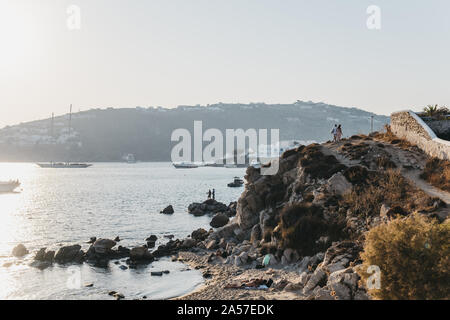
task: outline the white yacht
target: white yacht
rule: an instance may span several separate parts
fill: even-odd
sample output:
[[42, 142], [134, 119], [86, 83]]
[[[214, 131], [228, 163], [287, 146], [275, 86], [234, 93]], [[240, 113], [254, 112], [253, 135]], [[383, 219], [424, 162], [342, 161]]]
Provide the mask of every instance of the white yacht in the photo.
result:
[[183, 169], [198, 168], [198, 165], [197, 165], [193, 163], [185, 162], [182, 162], [178, 163], [172, 163], [175, 168], [179, 169]]
[[37, 163], [38, 166], [42, 168], [86, 168], [92, 166], [92, 164], [82, 163], [72, 163], [66, 162], [68, 163], [58, 162], [52, 162], [48, 163]]

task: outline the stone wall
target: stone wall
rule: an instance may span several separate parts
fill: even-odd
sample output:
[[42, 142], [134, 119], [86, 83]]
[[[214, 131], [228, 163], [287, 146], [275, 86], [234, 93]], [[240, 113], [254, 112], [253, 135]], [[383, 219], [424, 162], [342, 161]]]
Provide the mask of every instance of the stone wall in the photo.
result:
[[430, 156], [442, 159], [450, 159], [450, 142], [442, 139], [438, 138], [431, 128], [418, 116], [413, 111], [407, 110], [409, 111], [402, 111], [391, 114], [391, 129], [394, 134], [400, 138], [404, 139], [417, 146]]

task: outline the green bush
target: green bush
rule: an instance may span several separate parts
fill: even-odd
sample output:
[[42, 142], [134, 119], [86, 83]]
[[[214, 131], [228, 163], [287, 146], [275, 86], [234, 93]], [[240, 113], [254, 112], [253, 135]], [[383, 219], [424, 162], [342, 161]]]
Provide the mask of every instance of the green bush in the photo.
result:
[[364, 272], [370, 265], [377, 265], [381, 271], [381, 287], [377, 289], [372, 289], [368, 291], [374, 298], [381, 299], [450, 299], [450, 224], [449, 220], [441, 224], [420, 214], [414, 214], [406, 218], [398, 218], [387, 224], [383, 224], [371, 229], [367, 234], [364, 250], [361, 254], [363, 265], [360, 269], [360, 274], [364, 282], [371, 276]]

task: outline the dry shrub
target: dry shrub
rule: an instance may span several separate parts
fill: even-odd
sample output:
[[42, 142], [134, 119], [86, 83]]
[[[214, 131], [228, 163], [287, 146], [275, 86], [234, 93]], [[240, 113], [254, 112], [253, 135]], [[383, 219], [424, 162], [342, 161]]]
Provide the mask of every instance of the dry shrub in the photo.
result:
[[391, 207], [399, 206], [408, 211], [421, 210], [429, 210], [433, 205], [433, 199], [420, 190], [413, 186], [396, 170], [388, 170], [384, 172], [376, 172], [372, 171], [368, 174], [364, 183], [354, 186], [351, 192], [346, 194], [339, 204], [348, 208], [356, 215], [364, 217], [368, 217], [378, 215], [381, 207], [383, 203]]
[[328, 179], [334, 174], [347, 168], [346, 166], [340, 163], [334, 156], [330, 155], [326, 156], [319, 150], [319, 146], [316, 144], [312, 144], [302, 149], [299, 161], [300, 166], [304, 168], [305, 172], [309, 174], [313, 178], [323, 178]]
[[425, 180], [434, 186], [442, 190], [450, 192], [450, 161], [446, 160], [441, 160], [437, 158], [433, 158], [428, 160], [424, 169], [423, 173], [421, 174], [421, 178]]
[[378, 168], [381, 168], [385, 170], [388, 169], [392, 169], [397, 168], [397, 166], [388, 156], [384, 155], [382, 156], [377, 158], [376, 160], [376, 164]]
[[381, 288], [368, 290], [370, 294], [377, 299], [450, 299], [450, 225], [449, 220], [441, 224], [420, 214], [414, 214], [405, 219], [396, 219], [387, 224], [383, 224], [371, 229], [366, 236], [364, 251], [361, 255], [363, 266], [359, 271], [364, 282], [371, 276], [366, 273], [368, 267], [372, 265], [379, 266], [381, 273]]
[[284, 207], [281, 213], [281, 221], [280, 225], [281, 243], [282, 247], [297, 249], [300, 255], [305, 256], [314, 254], [325, 249], [324, 243], [317, 243], [318, 239], [323, 236], [328, 236], [331, 241], [335, 241], [346, 235], [343, 232], [345, 225], [343, 221], [336, 219], [325, 220], [323, 215], [322, 208], [313, 205], [302, 203], [298, 203]]

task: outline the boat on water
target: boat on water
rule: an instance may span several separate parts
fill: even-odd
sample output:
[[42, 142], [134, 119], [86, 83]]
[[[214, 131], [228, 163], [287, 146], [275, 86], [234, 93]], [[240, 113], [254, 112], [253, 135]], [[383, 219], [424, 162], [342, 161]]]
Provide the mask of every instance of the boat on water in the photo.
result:
[[18, 181], [20, 180], [10, 180], [8, 181], [0, 181], [0, 193], [3, 193], [12, 192], [22, 184]]
[[55, 162], [51, 162], [49, 163], [37, 163], [38, 166], [42, 168], [87, 168], [91, 166], [92, 166], [92, 164], [82, 163], [71, 163]]
[[244, 183], [244, 181], [238, 177], [234, 177], [234, 181], [230, 183], [228, 183], [227, 187], [241, 187]]
[[183, 169], [198, 168], [198, 165], [194, 164], [195, 163], [182, 162], [180, 163], [172, 163], [175, 168], [179, 169]]
[[[38, 166], [42, 168], [76, 168], [74, 169], [83, 168], [87, 168], [93, 165], [92, 164], [84, 163], [59, 162], [50, 162], [48, 163], [37, 163]], [[72, 110], [72, 105], [70, 105], [69, 120], [69, 125], [68, 132], [69, 136], [71, 135], [72, 127], [71, 128]], [[51, 126], [52, 138], [53, 136], [53, 113], [52, 115], [52, 121]]]
[[131, 164], [136, 163], [136, 160], [135, 155], [130, 153], [131, 154], [126, 155], [124, 158], [127, 163]]

